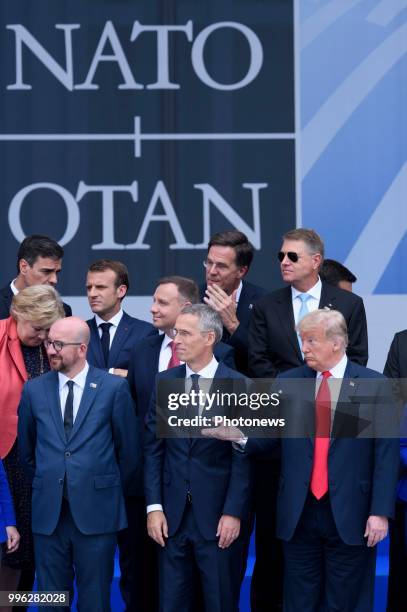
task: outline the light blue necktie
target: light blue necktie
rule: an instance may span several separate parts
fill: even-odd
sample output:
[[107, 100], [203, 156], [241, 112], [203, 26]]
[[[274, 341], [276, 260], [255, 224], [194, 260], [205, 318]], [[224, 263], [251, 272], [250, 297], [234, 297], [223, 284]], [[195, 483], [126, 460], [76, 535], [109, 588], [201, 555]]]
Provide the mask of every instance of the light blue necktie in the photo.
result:
[[[311, 297], [312, 296], [306, 293], [302, 293], [304, 294], [300, 294], [296, 297], [301, 300], [301, 305], [300, 310], [298, 315], [297, 324], [298, 325], [304, 316], [309, 313], [308, 305], [308, 301]], [[301, 339], [299, 333], [297, 333], [300, 349], [302, 348], [302, 344]]]

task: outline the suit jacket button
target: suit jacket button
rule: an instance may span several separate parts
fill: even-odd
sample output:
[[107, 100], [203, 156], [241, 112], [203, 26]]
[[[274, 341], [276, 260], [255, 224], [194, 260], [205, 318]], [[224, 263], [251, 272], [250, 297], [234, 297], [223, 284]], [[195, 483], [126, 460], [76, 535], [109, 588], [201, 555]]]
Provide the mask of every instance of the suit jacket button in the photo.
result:
[[68, 451], [65, 452], [65, 457], [70, 457], [71, 453]]

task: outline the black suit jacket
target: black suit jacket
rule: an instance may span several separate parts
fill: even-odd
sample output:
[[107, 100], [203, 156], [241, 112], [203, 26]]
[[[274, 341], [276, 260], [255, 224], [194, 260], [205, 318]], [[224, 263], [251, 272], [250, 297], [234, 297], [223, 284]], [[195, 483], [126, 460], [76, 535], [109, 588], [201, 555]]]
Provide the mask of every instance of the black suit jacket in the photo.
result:
[[[254, 307], [249, 333], [249, 372], [251, 376], [258, 378], [273, 378], [279, 373], [304, 364], [295, 329], [291, 287], [288, 286], [262, 298]], [[329, 307], [342, 313], [347, 323], [349, 340], [347, 351], [349, 359], [361, 365], [366, 365], [368, 358], [368, 344], [366, 316], [363, 301], [360, 297], [352, 293], [322, 282], [322, 287], [319, 308]]]
[[152, 324], [130, 316], [124, 312], [115, 334], [110, 348], [107, 368], [105, 366], [99, 333], [94, 317], [86, 321], [91, 331], [87, 357], [89, 364], [102, 369], [118, 368], [124, 369], [128, 369], [131, 352], [134, 346], [143, 338], [150, 335], [156, 335], [157, 331]]
[[[250, 321], [254, 304], [268, 292], [264, 289], [244, 280], [242, 282], [242, 289], [237, 308], [236, 315], [240, 323], [236, 331], [231, 335], [225, 328], [223, 332], [222, 341], [234, 348], [235, 352], [236, 370], [247, 375], [248, 369], [248, 333]], [[202, 285], [200, 289], [201, 297], [202, 302], [205, 295], [206, 285]]]
[[[5, 319], [10, 316], [10, 312], [11, 302], [13, 297], [13, 293], [9, 284], [0, 290], [0, 319]], [[72, 312], [71, 308], [67, 303], [63, 303], [64, 310], [65, 312], [65, 316], [72, 316]]]

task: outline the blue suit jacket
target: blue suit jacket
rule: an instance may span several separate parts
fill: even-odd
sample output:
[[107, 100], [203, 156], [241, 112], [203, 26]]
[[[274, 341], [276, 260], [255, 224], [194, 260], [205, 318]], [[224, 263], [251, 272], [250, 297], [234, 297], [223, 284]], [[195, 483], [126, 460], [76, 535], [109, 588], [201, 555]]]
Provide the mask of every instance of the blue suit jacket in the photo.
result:
[[[145, 445], [145, 466], [144, 473], [146, 504], [162, 504], [167, 520], [170, 537], [176, 532], [181, 522], [187, 498], [188, 484], [192, 499], [192, 508], [199, 531], [205, 540], [215, 540], [218, 523], [223, 514], [244, 518], [248, 509], [249, 497], [249, 462], [246, 454], [235, 450], [232, 445], [213, 439], [190, 439], [186, 438], [166, 439], [156, 437], [156, 393], [155, 390], [146, 422]], [[183, 393], [186, 369], [184, 365], [157, 374], [157, 381], [174, 381], [181, 379]], [[245, 381], [243, 376], [220, 363], [215, 374], [214, 385], [217, 379], [238, 379]]]
[[[139, 420], [139, 427], [141, 439], [141, 447], [143, 447], [144, 439], [145, 420], [151, 400], [151, 397], [154, 390], [156, 377], [158, 372], [160, 351], [164, 338], [164, 334], [147, 336], [134, 347], [129, 363], [127, 379], [129, 383], [132, 395], [136, 405], [136, 410]], [[228, 367], [234, 368], [234, 352], [232, 348], [221, 342], [215, 345], [214, 355], [217, 360], [224, 362]], [[142, 497], [144, 496], [144, 489], [142, 477], [142, 471], [140, 471], [140, 478], [138, 482], [134, 482], [130, 494]]]
[[[329, 489], [332, 511], [340, 537], [347, 545], [363, 545], [366, 522], [370, 515], [393, 517], [399, 461], [399, 439], [334, 437], [340, 433], [340, 420], [347, 416], [355, 422], [365, 414], [373, 414], [382, 407], [383, 375], [348, 361], [337, 405], [328, 459]], [[303, 428], [309, 435], [297, 438], [285, 436], [281, 441], [282, 466], [278, 497], [277, 518], [277, 536], [284, 540], [291, 540], [301, 515], [310, 486], [313, 461], [313, 437], [315, 413], [315, 371], [305, 365], [288, 371], [278, 377], [276, 385], [284, 385], [284, 379], [309, 379], [310, 385], [292, 405], [284, 404], [280, 416], [285, 416], [288, 424]], [[248, 439], [246, 453], [268, 453], [279, 441], [267, 439]], [[394, 431], [397, 427], [394, 409], [395, 422]]]
[[[223, 342], [233, 347], [235, 351], [235, 355], [236, 367], [238, 371], [247, 374], [248, 370], [248, 333], [250, 321], [254, 304], [263, 296], [268, 293], [265, 289], [243, 280], [242, 283], [242, 289], [237, 308], [236, 315], [240, 323], [236, 331], [231, 336], [225, 328], [222, 337]], [[202, 285], [200, 290], [202, 301], [205, 294], [206, 285]]]
[[5, 542], [7, 539], [6, 527], [16, 525], [16, 521], [10, 491], [5, 471], [1, 459], [0, 461], [0, 542]]
[[128, 369], [131, 352], [136, 343], [147, 336], [158, 334], [152, 324], [130, 316], [124, 312], [115, 334], [110, 348], [107, 368], [105, 366], [99, 333], [94, 318], [87, 321], [90, 329], [90, 340], [87, 357], [89, 364], [102, 369], [118, 368]]
[[138, 476], [140, 452], [134, 406], [126, 380], [90, 366], [80, 405], [69, 440], [65, 436], [58, 389], [58, 374], [52, 371], [25, 384], [19, 408], [18, 436], [20, 453], [23, 464], [32, 481], [32, 532], [49, 535], [54, 531], [60, 515], [64, 480], [66, 476], [69, 503], [76, 526], [83, 534], [98, 534], [115, 532], [127, 526], [122, 488], [126, 489], [130, 482]]

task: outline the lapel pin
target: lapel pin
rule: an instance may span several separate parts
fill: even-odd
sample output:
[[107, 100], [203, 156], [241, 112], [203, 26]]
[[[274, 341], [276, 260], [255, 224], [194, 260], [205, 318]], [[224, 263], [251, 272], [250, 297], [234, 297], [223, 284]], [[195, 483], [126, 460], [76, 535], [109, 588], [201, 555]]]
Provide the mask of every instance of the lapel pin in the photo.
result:
[[329, 302], [328, 307], [329, 309], [333, 309], [333, 305], [330, 303]]
[[253, 308], [253, 304], [251, 302], [249, 305], [249, 309], [252, 309]]
[[95, 389], [96, 387], [97, 389], [97, 384], [95, 383], [90, 383], [90, 387]]
[[352, 381], [349, 382], [350, 386], [354, 387], [355, 385], [356, 384]]

